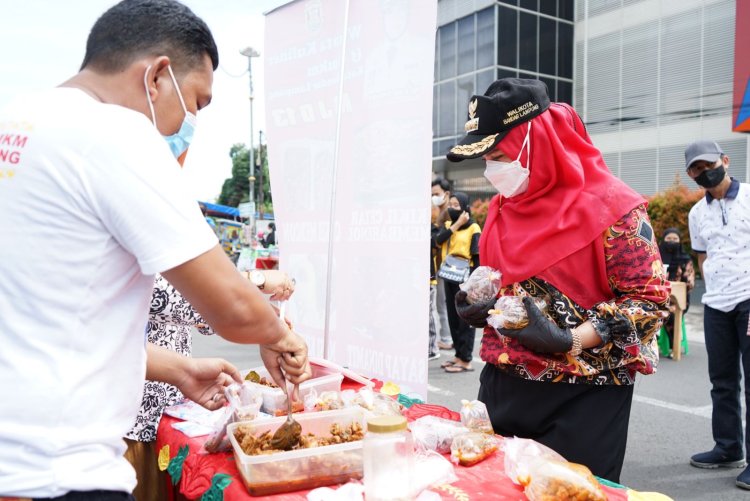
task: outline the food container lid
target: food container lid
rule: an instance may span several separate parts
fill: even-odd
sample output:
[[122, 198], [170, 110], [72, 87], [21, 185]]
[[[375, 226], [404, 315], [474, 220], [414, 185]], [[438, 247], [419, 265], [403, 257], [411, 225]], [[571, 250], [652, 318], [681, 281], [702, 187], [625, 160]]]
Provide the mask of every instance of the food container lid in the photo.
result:
[[378, 416], [367, 420], [368, 432], [383, 433], [393, 432], [403, 430], [407, 428], [407, 421], [405, 417], [399, 416], [388, 415], [386, 416]]

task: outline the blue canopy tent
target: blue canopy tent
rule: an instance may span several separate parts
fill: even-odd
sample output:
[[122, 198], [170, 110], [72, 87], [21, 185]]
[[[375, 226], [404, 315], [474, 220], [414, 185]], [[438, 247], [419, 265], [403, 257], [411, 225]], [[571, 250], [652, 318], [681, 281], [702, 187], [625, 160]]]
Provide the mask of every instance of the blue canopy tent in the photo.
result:
[[239, 209], [234, 207], [199, 201], [198, 202], [202, 209], [204, 209], [207, 216], [228, 218], [238, 220], [240, 219]]

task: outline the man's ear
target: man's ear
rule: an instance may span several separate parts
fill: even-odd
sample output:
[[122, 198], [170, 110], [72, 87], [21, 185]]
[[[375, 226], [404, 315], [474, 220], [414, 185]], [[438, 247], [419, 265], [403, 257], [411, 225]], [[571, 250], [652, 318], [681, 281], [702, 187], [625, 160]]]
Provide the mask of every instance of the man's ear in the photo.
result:
[[153, 103], [158, 99], [161, 88], [161, 80], [165, 78], [171, 82], [171, 79], [168, 73], [168, 67], [170, 63], [170, 60], [168, 56], [159, 56], [150, 61], [148, 65], [145, 76], [146, 80], [146, 88], [150, 99]]

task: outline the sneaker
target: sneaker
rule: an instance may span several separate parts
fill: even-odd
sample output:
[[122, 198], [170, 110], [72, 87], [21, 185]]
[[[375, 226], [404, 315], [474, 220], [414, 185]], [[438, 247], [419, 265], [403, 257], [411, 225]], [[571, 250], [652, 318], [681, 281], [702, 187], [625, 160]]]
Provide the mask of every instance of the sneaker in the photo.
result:
[[[737, 468], [744, 467], [746, 463], [745, 459], [741, 457], [736, 459], [732, 459], [721, 453], [715, 450], [709, 451], [693, 455], [690, 460], [690, 464], [695, 467], [707, 469], [724, 468]], [[750, 480], [750, 474], [749, 472], [747, 480]]]
[[433, 353], [428, 355], [428, 361], [439, 359], [441, 355], [440, 353]]
[[736, 486], [743, 489], [750, 490], [750, 467], [747, 467], [736, 479]]

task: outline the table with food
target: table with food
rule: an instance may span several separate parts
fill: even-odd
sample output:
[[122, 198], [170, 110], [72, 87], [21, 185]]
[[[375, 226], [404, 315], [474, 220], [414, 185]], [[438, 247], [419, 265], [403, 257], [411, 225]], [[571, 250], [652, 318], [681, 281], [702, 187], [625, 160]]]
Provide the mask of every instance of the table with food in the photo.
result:
[[246, 499], [333, 500], [391, 500], [410, 499], [431, 500], [600, 500], [669, 499], [658, 494], [639, 493], [594, 477], [585, 466], [569, 463], [556, 452], [532, 440], [494, 435], [486, 409], [481, 402], [464, 400], [459, 411], [413, 401], [399, 393], [396, 384], [370, 380], [327, 361], [314, 360], [313, 378], [299, 385], [299, 400], [292, 401], [292, 419], [288, 419], [289, 400], [287, 396], [294, 388], [278, 388], [263, 367], [244, 371], [244, 382], [226, 387], [228, 405], [220, 411], [208, 411], [188, 401], [167, 409], [158, 429], [157, 443], [160, 469], [167, 471], [172, 499], [242, 500]]

